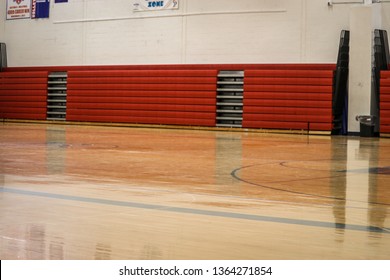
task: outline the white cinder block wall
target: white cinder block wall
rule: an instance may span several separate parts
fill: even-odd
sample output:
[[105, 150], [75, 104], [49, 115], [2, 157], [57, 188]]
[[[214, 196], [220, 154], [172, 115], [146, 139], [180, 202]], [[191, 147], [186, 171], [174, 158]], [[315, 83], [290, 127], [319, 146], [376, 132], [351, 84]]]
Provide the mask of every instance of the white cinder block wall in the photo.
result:
[[[5, 20], [6, 1], [0, 1], [0, 41], [7, 44], [9, 66], [82, 65], [146, 64], [249, 63], [336, 63], [340, 30], [349, 28], [351, 5], [335, 5], [329, 8], [325, 0], [180, 0], [180, 10], [153, 12], [134, 12], [132, 6], [133, 0], [69, 0], [69, 3], [56, 4], [51, 0], [50, 19], [41, 19]], [[390, 4], [382, 3], [381, 8], [383, 29], [390, 30]]]

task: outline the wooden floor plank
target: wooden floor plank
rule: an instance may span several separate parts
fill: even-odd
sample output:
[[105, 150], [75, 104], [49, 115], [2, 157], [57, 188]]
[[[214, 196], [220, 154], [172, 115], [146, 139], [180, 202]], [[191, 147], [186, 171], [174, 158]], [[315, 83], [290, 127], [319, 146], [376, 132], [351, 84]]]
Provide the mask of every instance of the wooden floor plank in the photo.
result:
[[13, 123], [2, 123], [0, 127], [0, 259], [390, 259], [390, 139], [296, 135], [281, 135], [258, 133], [87, 126]]

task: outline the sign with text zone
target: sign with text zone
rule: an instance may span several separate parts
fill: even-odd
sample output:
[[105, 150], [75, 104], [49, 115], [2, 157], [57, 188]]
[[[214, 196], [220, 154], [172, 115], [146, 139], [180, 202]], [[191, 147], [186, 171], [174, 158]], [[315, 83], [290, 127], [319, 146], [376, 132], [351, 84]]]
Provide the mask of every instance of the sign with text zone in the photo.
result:
[[161, 10], [178, 9], [179, 5], [179, 3], [178, 5], [179, 0], [162, 0], [158, 1], [148, 0], [134, 0], [134, 11], [150, 11]]
[[7, 0], [6, 5], [7, 3], [6, 10], [6, 19], [8, 20], [13, 19], [17, 19], [30, 18], [31, 16], [31, 0]]

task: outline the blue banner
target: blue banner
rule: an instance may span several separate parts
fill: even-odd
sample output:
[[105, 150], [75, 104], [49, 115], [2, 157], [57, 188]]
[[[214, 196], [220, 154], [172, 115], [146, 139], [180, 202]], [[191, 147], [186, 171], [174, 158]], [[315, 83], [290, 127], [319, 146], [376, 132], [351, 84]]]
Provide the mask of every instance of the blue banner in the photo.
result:
[[55, 3], [66, 3], [69, 1], [67, 0], [55, 0]]
[[50, 0], [32, 0], [32, 9], [31, 18], [49, 18], [50, 2]]

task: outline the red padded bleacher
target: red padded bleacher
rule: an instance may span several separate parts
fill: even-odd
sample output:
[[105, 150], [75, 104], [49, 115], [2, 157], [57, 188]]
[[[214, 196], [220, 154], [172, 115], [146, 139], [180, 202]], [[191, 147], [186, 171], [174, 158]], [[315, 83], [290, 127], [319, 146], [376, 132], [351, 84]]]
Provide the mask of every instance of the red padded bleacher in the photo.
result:
[[390, 70], [388, 71], [381, 71], [380, 88], [380, 133], [390, 133]]
[[332, 127], [332, 88], [334, 65], [330, 64], [201, 64], [197, 65], [146, 65], [78, 66], [23, 67], [7, 68], [1, 75], [0, 118], [19, 119], [46, 119], [47, 81], [48, 72], [68, 72], [67, 109], [66, 120], [72, 121], [138, 123], [143, 124], [167, 124], [209, 126], [216, 126], [216, 110], [217, 76], [219, 70], [240, 70], [245, 72], [243, 123], [243, 128], [298, 129], [307, 129], [310, 123], [310, 130], [319, 130], [330, 131]]
[[47, 93], [47, 89], [48, 71], [30, 71], [26, 72], [0, 72], [0, 118], [9, 119], [21, 119], [46, 120]]
[[249, 70], [245, 71], [244, 88], [244, 100], [243, 127], [248, 128], [289, 129], [306, 129], [322, 131], [330, 131], [332, 128], [332, 98], [333, 70], [327, 66], [323, 69], [314, 66], [313, 69], [277, 69]]
[[186, 69], [174, 70], [155, 70], [150, 69], [146, 70], [112, 70], [68, 71], [67, 121], [111, 122], [130, 123], [153, 124], [215, 126], [216, 112], [216, 84], [217, 70], [190, 70]]

